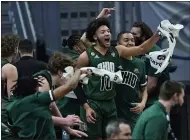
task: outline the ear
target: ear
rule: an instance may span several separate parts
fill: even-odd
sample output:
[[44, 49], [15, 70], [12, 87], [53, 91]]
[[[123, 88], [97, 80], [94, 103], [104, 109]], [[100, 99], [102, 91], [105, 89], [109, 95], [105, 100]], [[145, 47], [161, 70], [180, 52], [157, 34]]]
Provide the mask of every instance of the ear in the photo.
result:
[[145, 41], [145, 36], [142, 36], [142, 40]]
[[62, 77], [63, 73], [61, 70], [58, 70], [58, 76], [61, 77]]
[[178, 95], [179, 94], [175, 93], [172, 98], [173, 98], [174, 101], [177, 101], [178, 99]]
[[120, 45], [118, 41], [117, 42], [117, 46]]
[[96, 42], [97, 40], [97, 36], [95, 34], [93, 37]]

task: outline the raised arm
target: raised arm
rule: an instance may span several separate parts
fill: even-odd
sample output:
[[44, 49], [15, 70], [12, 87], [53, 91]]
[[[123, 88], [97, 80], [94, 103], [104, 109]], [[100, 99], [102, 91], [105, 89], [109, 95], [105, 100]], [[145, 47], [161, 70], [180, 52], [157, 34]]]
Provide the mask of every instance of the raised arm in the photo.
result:
[[131, 56], [135, 56], [139, 55], [144, 54], [150, 50], [151, 50], [151, 49], [156, 43], [159, 39], [159, 35], [157, 31], [151, 38], [145, 41], [145, 42], [138, 46], [131, 47], [127, 47], [120, 45], [116, 46], [116, 48], [118, 51], [120, 56], [123, 57]]

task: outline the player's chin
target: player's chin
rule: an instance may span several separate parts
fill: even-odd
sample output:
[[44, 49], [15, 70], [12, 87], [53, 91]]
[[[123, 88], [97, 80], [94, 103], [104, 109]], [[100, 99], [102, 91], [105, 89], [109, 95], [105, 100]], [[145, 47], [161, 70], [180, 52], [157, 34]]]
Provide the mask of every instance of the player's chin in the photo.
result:
[[105, 48], [109, 48], [111, 45], [111, 43], [109, 42], [105, 42], [107, 43], [104, 43]]

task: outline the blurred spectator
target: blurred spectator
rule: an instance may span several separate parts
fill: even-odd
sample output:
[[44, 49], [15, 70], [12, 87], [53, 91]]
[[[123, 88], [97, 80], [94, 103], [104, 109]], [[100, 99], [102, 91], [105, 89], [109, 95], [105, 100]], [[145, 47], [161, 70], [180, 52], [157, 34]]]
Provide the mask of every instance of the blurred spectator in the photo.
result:
[[130, 127], [124, 120], [118, 119], [113, 121], [112, 121], [108, 124], [106, 128], [106, 132], [108, 139], [112, 140], [110, 139], [125, 140], [130, 140], [132, 139], [131, 135], [131, 131]]
[[31, 76], [36, 73], [42, 70], [45, 70], [46, 68], [46, 64], [44, 62], [34, 59], [33, 56], [34, 47], [31, 41], [30, 41], [26, 39], [25, 40], [21, 40], [19, 44], [19, 49], [18, 47], [19, 53], [21, 58], [19, 59], [21, 60], [16, 63], [15, 64], [16, 67], [18, 72], [18, 77], [29, 76]]

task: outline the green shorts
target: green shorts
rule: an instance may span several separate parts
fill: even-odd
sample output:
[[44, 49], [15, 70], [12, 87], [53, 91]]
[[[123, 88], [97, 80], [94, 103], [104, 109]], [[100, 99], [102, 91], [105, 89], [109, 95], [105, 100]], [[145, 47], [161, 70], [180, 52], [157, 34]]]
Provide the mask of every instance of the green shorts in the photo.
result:
[[97, 139], [100, 138], [106, 138], [106, 134], [105, 129], [109, 121], [110, 121], [117, 118], [117, 112], [115, 103], [114, 99], [113, 99], [106, 101], [88, 100], [90, 106], [96, 113], [96, 120], [95, 124], [91, 123], [87, 123], [86, 118], [86, 112], [84, 108], [82, 107], [80, 107], [80, 114], [81, 120], [87, 124], [87, 131], [86, 133], [88, 134], [89, 138]]

